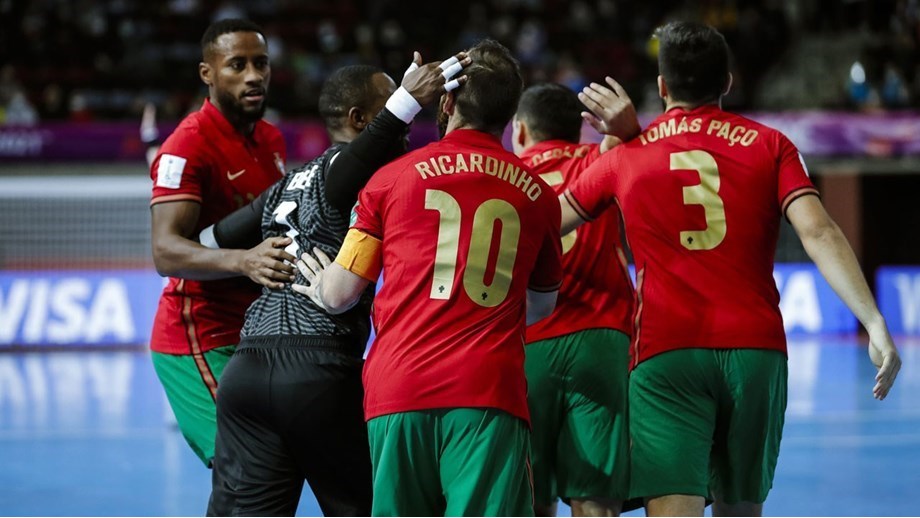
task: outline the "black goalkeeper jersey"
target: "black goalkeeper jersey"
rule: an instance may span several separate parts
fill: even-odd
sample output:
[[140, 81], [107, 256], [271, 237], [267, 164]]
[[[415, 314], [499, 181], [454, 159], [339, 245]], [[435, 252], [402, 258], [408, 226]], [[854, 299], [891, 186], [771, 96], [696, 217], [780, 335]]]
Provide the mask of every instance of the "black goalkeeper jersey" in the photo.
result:
[[[336, 144], [327, 149], [324, 154], [301, 167], [291, 171], [269, 191], [262, 217], [262, 234], [264, 238], [283, 236], [291, 237], [294, 242], [285, 250], [299, 259], [301, 252], [311, 252], [315, 246], [333, 258], [337, 255], [349, 227], [349, 213], [344, 213], [327, 200], [326, 191], [327, 174], [331, 163], [344, 145]], [[241, 335], [244, 341], [260, 337], [283, 335], [287, 339], [317, 344], [319, 339], [325, 344], [339, 345], [348, 352], [359, 355], [363, 353], [370, 329], [369, 316], [374, 289], [371, 284], [353, 308], [339, 315], [331, 315], [318, 307], [309, 298], [290, 289], [275, 290], [264, 288], [262, 294], [248, 309]], [[303, 278], [298, 271], [296, 283], [304, 284]]]

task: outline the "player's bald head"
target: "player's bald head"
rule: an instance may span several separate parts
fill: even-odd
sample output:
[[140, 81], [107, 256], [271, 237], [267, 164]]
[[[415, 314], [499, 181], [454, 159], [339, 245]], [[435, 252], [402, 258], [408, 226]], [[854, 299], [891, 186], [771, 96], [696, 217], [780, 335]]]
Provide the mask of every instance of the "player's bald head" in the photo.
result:
[[[381, 97], [384, 103], [390, 92], [380, 87], [377, 83], [384, 82], [380, 76], [384, 75], [383, 71], [377, 67], [368, 65], [349, 65], [336, 70], [327, 78], [322, 87], [319, 99], [319, 111], [327, 128], [331, 130], [339, 129], [345, 124], [345, 120], [351, 108], [356, 107], [370, 113], [374, 105], [379, 103]], [[371, 118], [377, 114], [370, 114]], [[384, 79], [389, 80], [388, 76]]]
[[212, 23], [206, 30], [201, 39], [202, 60], [206, 62], [211, 62], [219, 49], [221, 36], [239, 32], [250, 32], [258, 34], [264, 43], [265, 39], [262, 29], [256, 24], [248, 20], [238, 19], [224, 19]]

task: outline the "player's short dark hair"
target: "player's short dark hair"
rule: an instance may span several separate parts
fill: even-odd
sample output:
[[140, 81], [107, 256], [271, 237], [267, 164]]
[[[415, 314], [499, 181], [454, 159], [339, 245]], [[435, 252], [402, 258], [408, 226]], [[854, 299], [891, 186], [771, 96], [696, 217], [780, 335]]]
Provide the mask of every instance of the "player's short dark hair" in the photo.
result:
[[232, 19], [224, 19], [216, 21], [207, 28], [201, 39], [201, 43], [202, 56], [207, 59], [208, 50], [210, 46], [214, 44], [219, 37], [224, 34], [239, 32], [254, 32], [260, 34], [264, 39], [264, 33], [260, 26], [248, 20], [230, 18]]
[[479, 130], [492, 133], [501, 133], [514, 115], [523, 87], [523, 82], [518, 62], [507, 48], [494, 40], [484, 39], [467, 51], [473, 62], [462, 71], [468, 78], [467, 82], [454, 91], [456, 98], [456, 105], [464, 121], [472, 127]]
[[526, 123], [532, 139], [537, 142], [559, 139], [576, 143], [580, 141], [582, 121], [580, 114], [584, 107], [578, 99], [576, 93], [565, 86], [553, 83], [543, 83], [528, 87], [522, 94], [517, 109], [516, 117]]
[[319, 98], [319, 112], [322, 117], [327, 128], [333, 130], [341, 128], [350, 108], [357, 107], [365, 110], [370, 109], [377, 91], [373, 83], [373, 77], [377, 74], [384, 72], [376, 66], [358, 64], [346, 66], [338, 69], [327, 78], [322, 87]]
[[664, 80], [670, 95], [674, 100], [691, 103], [702, 104], [717, 100], [723, 93], [728, 81], [730, 53], [725, 37], [714, 28], [708, 25], [696, 22], [679, 21], [669, 23], [656, 30], [655, 35], [659, 41], [659, 72]]

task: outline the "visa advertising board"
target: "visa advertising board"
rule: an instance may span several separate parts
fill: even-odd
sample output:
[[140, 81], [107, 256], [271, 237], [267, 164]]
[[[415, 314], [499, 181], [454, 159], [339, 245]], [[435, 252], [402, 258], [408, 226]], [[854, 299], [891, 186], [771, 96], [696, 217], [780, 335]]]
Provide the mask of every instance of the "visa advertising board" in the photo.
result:
[[[23, 346], [103, 346], [147, 344], [158, 300], [165, 280], [155, 272], [148, 270], [76, 271], [28, 271], [0, 272], [0, 347]], [[812, 264], [781, 263], [775, 266], [774, 276], [781, 298], [780, 307], [788, 334], [850, 333], [858, 330], [858, 322]], [[920, 267], [883, 267], [877, 274], [877, 294], [880, 307], [893, 333], [920, 335]]]

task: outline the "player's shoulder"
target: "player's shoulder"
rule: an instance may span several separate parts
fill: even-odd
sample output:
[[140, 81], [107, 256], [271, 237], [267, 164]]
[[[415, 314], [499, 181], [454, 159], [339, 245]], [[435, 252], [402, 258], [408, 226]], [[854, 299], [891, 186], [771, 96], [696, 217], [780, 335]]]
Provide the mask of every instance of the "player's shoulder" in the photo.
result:
[[176, 128], [164, 141], [159, 150], [160, 153], [179, 154], [187, 157], [201, 153], [208, 147], [208, 142], [206, 124], [200, 111], [196, 111], [185, 117]]

